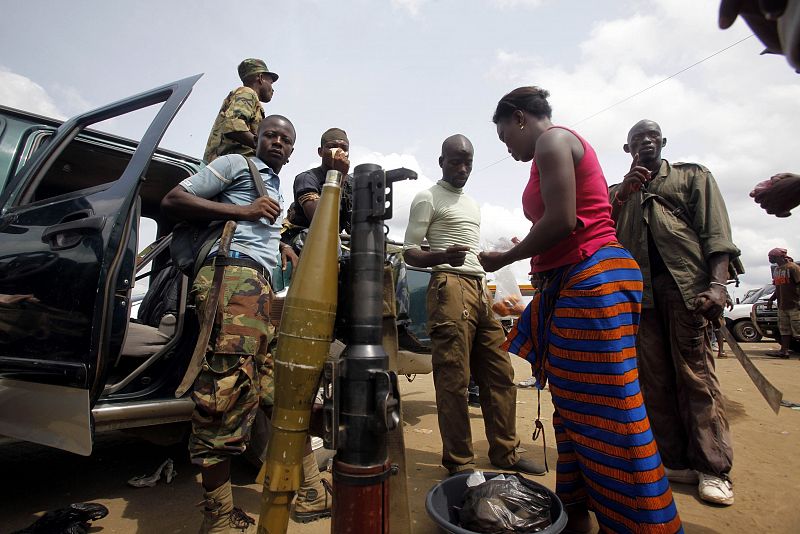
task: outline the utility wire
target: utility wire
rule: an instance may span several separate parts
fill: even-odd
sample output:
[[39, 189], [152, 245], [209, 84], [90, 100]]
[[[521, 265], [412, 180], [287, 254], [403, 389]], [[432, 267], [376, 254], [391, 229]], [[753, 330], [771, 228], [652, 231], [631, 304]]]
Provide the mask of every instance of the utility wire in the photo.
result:
[[580, 120], [571, 126], [576, 126], [625, 102], [675, 77], [700, 64], [724, 52], [753, 37], [752, 34], [748, 36], [690, 65], [667, 77], [631, 95], [599, 111]]
[[[624, 98], [584, 118], [574, 123], [569, 127], [574, 127], [599, 115], [652, 89], [661, 84], [679, 75], [704, 62], [728, 50], [753, 37], [752, 34], [723, 48], [707, 56], [663, 79]], [[484, 171], [512, 157], [509, 155], [475, 171], [474, 174]]]

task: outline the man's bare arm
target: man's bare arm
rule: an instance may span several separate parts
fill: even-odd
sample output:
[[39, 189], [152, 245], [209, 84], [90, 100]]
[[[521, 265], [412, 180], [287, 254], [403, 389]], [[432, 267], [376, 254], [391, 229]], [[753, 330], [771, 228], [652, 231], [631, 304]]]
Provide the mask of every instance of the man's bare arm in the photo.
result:
[[415, 267], [426, 268], [446, 264], [456, 267], [464, 265], [466, 254], [469, 250], [469, 246], [453, 245], [442, 251], [427, 251], [420, 249], [408, 249], [404, 251], [403, 256], [406, 262]]
[[162, 210], [178, 219], [195, 222], [201, 222], [217, 220], [254, 221], [263, 217], [273, 223], [280, 213], [280, 205], [272, 198], [265, 196], [257, 199], [249, 205], [236, 205], [209, 200], [193, 195], [179, 185], [171, 190], [162, 200], [161, 205]]
[[316, 211], [319, 202], [319, 198], [312, 200], [307, 200], [302, 203], [301, 207], [305, 216], [310, 223], [312, 221]]
[[709, 289], [697, 295], [696, 300], [696, 311], [704, 316], [709, 320], [713, 320], [720, 316], [724, 310], [725, 303], [727, 298], [727, 291], [725, 287], [728, 277], [729, 255], [725, 253], [715, 253], [710, 256], [708, 260], [710, 279], [711, 283]]

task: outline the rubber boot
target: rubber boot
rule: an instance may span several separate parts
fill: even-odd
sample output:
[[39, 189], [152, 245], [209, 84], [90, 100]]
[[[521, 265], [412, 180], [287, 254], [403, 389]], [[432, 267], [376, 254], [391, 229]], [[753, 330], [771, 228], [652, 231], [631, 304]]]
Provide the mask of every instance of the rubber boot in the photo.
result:
[[291, 517], [297, 522], [304, 523], [331, 516], [332, 498], [331, 487], [320, 473], [315, 455], [311, 453], [303, 458], [304, 481], [298, 491]]
[[228, 534], [248, 531], [250, 525], [255, 525], [255, 521], [238, 508], [234, 508], [230, 479], [221, 486], [209, 492], [204, 493], [205, 500], [201, 503], [204, 507], [203, 512], [204, 518], [198, 534]]

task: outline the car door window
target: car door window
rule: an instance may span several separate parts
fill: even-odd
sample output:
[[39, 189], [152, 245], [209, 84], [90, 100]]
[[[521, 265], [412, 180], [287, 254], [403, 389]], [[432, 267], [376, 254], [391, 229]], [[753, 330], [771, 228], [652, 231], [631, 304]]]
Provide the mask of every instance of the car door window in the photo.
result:
[[[130, 97], [67, 120], [54, 134], [46, 146], [35, 151], [0, 194], [0, 292], [7, 297], [0, 305], [0, 400], [0, 433], [85, 454], [91, 451], [92, 424], [88, 409], [101, 396], [109, 370], [121, 349], [128, 321], [130, 291], [135, 265], [138, 218], [145, 213], [143, 180], [153, 167], [154, 153], [165, 131], [200, 76], [194, 76]], [[120, 139], [85, 130], [89, 126], [151, 106], [158, 106], [155, 119], [149, 124], [139, 142], [127, 141], [128, 150], [108, 151]], [[52, 425], [51, 403], [69, 404], [71, 426]], [[148, 210], [155, 210], [151, 193]]]

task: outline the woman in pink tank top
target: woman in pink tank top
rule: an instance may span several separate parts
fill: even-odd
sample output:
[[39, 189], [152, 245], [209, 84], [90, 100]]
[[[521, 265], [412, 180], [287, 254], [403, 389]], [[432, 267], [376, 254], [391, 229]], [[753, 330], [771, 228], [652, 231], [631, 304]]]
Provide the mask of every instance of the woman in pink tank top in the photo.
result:
[[501, 98], [494, 115], [498, 135], [516, 161], [532, 162], [530, 178], [522, 197], [524, 214], [534, 224], [526, 237], [507, 252], [483, 252], [478, 258], [488, 272], [519, 260], [531, 258], [532, 271], [538, 275], [538, 291], [508, 336], [503, 348], [530, 361], [539, 390], [548, 382], [555, 410], [553, 420], [558, 452], [556, 491], [569, 516], [566, 532], [592, 532], [589, 510], [594, 512], [602, 532], [661, 533], [682, 532], [682, 526], [649, 424], [639, 386], [635, 346], [641, 308], [642, 277], [636, 262], [616, 240], [606, 182], [593, 148], [575, 132], [552, 124], [547, 92], [537, 87], [522, 87]]

